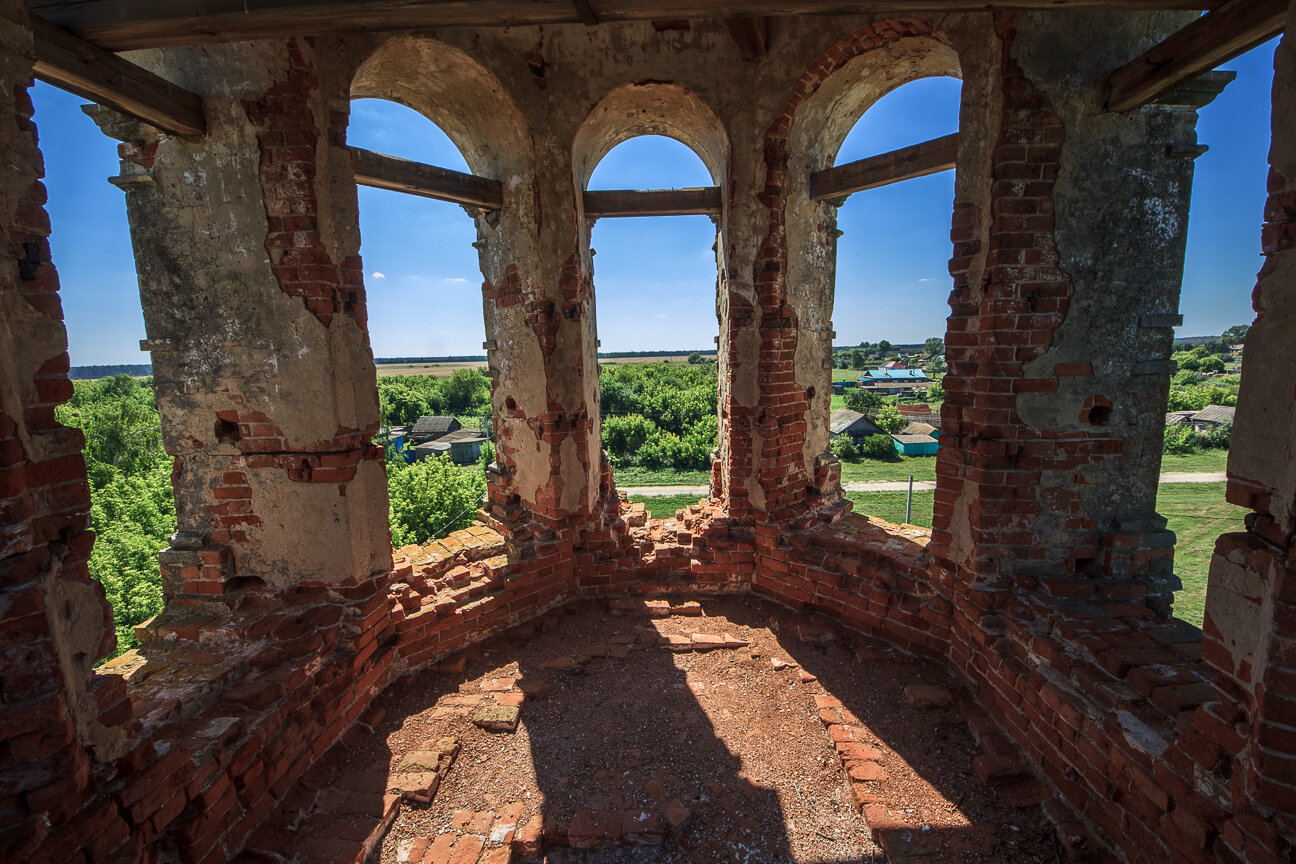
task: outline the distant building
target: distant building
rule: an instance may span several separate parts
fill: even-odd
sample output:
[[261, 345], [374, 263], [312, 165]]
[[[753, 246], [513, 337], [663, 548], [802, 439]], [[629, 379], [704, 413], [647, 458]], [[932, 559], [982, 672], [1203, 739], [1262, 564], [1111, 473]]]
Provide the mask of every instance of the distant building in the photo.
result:
[[936, 455], [939, 449], [939, 442], [931, 436], [926, 434], [900, 434], [891, 435], [896, 451], [906, 456], [931, 456]]
[[931, 424], [919, 421], [911, 421], [896, 434], [911, 436], [921, 436], [925, 435], [934, 439], [938, 438], [940, 432], [938, 428]]
[[861, 413], [850, 409], [840, 409], [833, 412], [830, 416], [830, 435], [835, 436], [844, 435], [850, 437], [853, 443], [859, 444], [863, 439], [872, 435], [885, 435], [886, 432]]
[[884, 367], [867, 371], [859, 380], [859, 388], [889, 395], [901, 395], [912, 392], [917, 387], [925, 387], [932, 382], [923, 370], [912, 368], [890, 368]]
[[472, 464], [480, 458], [482, 447], [488, 439], [486, 435], [478, 430], [458, 429], [434, 440], [419, 444], [413, 448], [415, 461], [432, 456], [449, 455], [452, 461], [460, 465]]
[[450, 433], [461, 429], [461, 424], [457, 419], [451, 416], [424, 416], [419, 418], [410, 431], [409, 438], [415, 445], [437, 440]]
[[1209, 431], [1227, 423], [1232, 424], [1235, 412], [1235, 407], [1215, 405], [1208, 405], [1207, 407], [1193, 414], [1187, 422], [1195, 431], [1202, 432]]

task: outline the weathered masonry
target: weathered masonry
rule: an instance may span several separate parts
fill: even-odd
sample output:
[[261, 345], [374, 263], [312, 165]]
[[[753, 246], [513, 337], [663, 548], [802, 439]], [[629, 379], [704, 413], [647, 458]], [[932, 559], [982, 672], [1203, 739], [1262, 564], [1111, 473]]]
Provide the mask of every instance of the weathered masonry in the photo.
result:
[[[1291, 38], [1278, 47], [1263, 254], [1229, 468], [1228, 499], [1249, 509], [1245, 530], [1217, 540], [1202, 633], [1171, 617], [1173, 539], [1154, 505], [1200, 106], [1214, 94], [1203, 72], [1292, 23], [1286, 2], [1267, 0], [902, 0], [735, 4], [600, 0], [356, 3], [0, 0], [0, 324], [0, 860], [221, 862], [235, 858], [297, 780], [344, 737], [377, 693], [451, 652], [580, 597], [745, 591], [838, 618], [845, 625], [942, 662], [1019, 749], [1062, 811], [1121, 861], [1281, 863], [1296, 854], [1296, 70]], [[88, 96], [104, 132], [119, 140], [124, 189], [181, 530], [161, 555], [168, 603], [143, 648], [96, 670], [112, 646], [111, 610], [85, 568], [92, 544], [81, 436], [53, 419], [72, 389], [29, 89], [34, 73]], [[486, 588], [449, 601], [391, 550], [357, 217], [357, 179], [452, 198], [472, 208], [478, 232], [498, 460], [480, 521], [504, 538], [504, 554], [470, 564]], [[836, 193], [957, 162], [944, 427], [931, 542], [909, 540], [850, 513], [828, 445]], [[633, 529], [601, 449], [590, 219], [622, 212], [714, 212], [717, 224], [721, 434], [708, 499], [663, 540]], [[934, 74], [963, 80], [958, 139], [856, 170], [824, 174], [851, 125], [874, 100], [910, 80]], [[702, 156], [716, 188], [673, 195], [584, 195], [593, 166], [618, 142], [645, 133], [675, 136]], [[397, 100], [434, 120], [463, 151], [473, 178], [348, 149], [349, 102], [364, 96]]]

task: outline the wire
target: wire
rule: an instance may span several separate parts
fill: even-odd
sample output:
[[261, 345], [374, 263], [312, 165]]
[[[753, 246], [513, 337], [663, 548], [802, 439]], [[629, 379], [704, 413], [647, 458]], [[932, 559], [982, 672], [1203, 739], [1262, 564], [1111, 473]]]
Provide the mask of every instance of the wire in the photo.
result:
[[470, 505], [454, 517], [433, 535], [435, 539], [440, 539], [445, 531], [461, 519], [466, 514], [472, 510], [477, 509], [486, 496], [483, 493]]

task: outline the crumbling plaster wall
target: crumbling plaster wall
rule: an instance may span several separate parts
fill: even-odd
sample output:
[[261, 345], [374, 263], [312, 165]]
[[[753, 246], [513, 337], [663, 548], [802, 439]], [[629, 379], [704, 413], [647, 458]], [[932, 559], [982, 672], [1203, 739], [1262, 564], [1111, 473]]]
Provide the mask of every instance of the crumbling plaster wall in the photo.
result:
[[314, 47], [270, 41], [138, 54], [135, 59], [205, 97], [207, 134], [197, 141], [139, 133], [123, 147], [123, 173], [146, 327], [151, 345], [165, 448], [178, 459], [174, 477], [182, 551], [227, 546], [233, 550], [231, 569], [207, 579], [169, 579], [170, 594], [221, 594], [228, 586], [260, 583], [281, 588], [303, 581], [342, 583], [391, 569], [382, 465], [366, 447], [378, 424], [375, 373], [365, 325], [354, 186], [346, 152], [329, 139], [330, 126], [347, 113], [347, 82], [321, 80]]
[[[1196, 111], [1187, 106], [1155, 105], [1120, 115], [1102, 110], [1102, 84], [1114, 60], [1122, 63], [1189, 20], [1191, 16], [1122, 13], [1119, 24], [1104, 16], [1020, 16], [1014, 53], [1026, 76], [1046, 94], [1062, 121], [1064, 140], [1061, 163], [1053, 193], [1057, 265], [1074, 292], [1048, 351], [1023, 366], [1025, 378], [1056, 378], [1056, 390], [1022, 393], [1016, 408], [1026, 424], [1097, 440], [1118, 441], [1120, 449], [1094, 464], [1046, 469], [1041, 478], [1044, 485], [1071, 485], [1080, 491], [1079, 509], [1098, 531], [1141, 535], [1142, 545], [1169, 550], [1174, 538], [1155, 511], [1164, 417], [1148, 407], [1164, 404], [1173, 367], [1170, 359], [1186, 245], [1188, 213], [1196, 148]], [[1035, 528], [1041, 541], [1065, 551], [1085, 535], [1065, 526], [1075, 508], [1044, 507]], [[1162, 610], [1168, 609], [1175, 587], [1168, 554], [1140, 576]], [[1099, 57], [1078, 47], [1099, 37], [1109, 48]], [[1107, 576], [1130, 577], [1130, 562], [1111, 562]]]

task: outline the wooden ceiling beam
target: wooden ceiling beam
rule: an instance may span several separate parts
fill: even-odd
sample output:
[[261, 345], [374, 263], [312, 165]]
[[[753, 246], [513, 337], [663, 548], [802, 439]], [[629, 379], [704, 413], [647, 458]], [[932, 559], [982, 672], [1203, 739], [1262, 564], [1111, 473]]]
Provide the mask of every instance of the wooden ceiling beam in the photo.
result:
[[584, 5], [598, 22], [780, 16], [810, 14], [912, 14], [996, 10], [1210, 10], [1221, 6], [1226, 0], [709, 0], [424, 0], [212, 0], [170, 0], [164, 3], [138, 0], [29, 0], [29, 10], [108, 50], [117, 51], [350, 30], [371, 31], [460, 26], [516, 26], [587, 22], [579, 6]]
[[205, 117], [201, 98], [144, 69], [75, 36], [55, 25], [34, 16], [31, 20], [35, 51], [34, 77], [86, 99], [140, 120], [167, 133], [182, 136], [202, 136], [205, 132]]
[[1286, 19], [1289, 0], [1231, 0], [1196, 20], [1113, 73], [1107, 81], [1106, 110], [1117, 112], [1134, 110], [1152, 102], [1202, 74], [1281, 33]]
[[599, 20], [588, 0], [572, 0], [577, 16], [581, 23], [587, 26], [594, 26], [598, 24]]
[[816, 201], [841, 198], [856, 192], [874, 188], [955, 168], [959, 135], [955, 133], [946, 136], [813, 173], [810, 179], [810, 198]]
[[689, 189], [641, 191], [633, 190], [600, 190], [586, 191], [583, 196], [585, 217], [592, 218], [686, 215], [719, 215], [721, 211], [721, 193], [718, 186]]
[[500, 181], [403, 159], [351, 146], [350, 151], [354, 173], [357, 184], [490, 210], [499, 210], [503, 204], [502, 185]]

